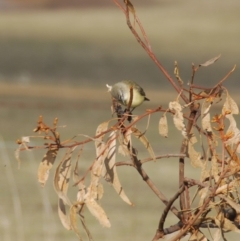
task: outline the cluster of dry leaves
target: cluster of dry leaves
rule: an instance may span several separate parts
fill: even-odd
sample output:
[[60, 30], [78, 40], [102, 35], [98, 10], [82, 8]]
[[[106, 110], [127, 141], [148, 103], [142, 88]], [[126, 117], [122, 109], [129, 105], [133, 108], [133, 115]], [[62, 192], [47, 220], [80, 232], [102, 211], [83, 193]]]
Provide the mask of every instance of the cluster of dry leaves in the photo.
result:
[[[201, 235], [196, 230], [200, 229], [206, 225], [218, 227], [213, 240], [217, 241], [216, 235], [223, 236], [223, 232], [230, 231], [239, 232], [240, 211], [238, 190], [240, 174], [240, 162], [239, 155], [240, 131], [233, 116], [239, 114], [238, 106], [229, 94], [227, 90], [221, 87], [221, 95], [215, 93], [204, 97], [201, 92], [193, 102], [200, 108], [191, 129], [187, 130], [186, 124], [188, 107], [181, 104], [179, 100], [169, 102], [169, 108], [165, 109], [159, 107], [153, 110], [149, 110], [141, 116], [136, 116], [129, 124], [127, 112], [117, 119], [113, 119], [100, 124], [97, 128], [95, 136], [80, 142], [73, 140], [60, 141], [60, 135], [57, 131], [57, 119], [54, 120], [53, 127], [49, 127], [43, 122], [43, 118], [40, 116], [37, 127], [33, 130], [46, 142], [43, 147], [30, 145], [30, 135], [18, 140], [19, 147], [16, 152], [18, 160], [20, 151], [43, 148], [48, 149], [39, 165], [38, 174], [38, 180], [42, 187], [46, 184], [50, 171], [55, 163], [54, 186], [58, 197], [58, 211], [59, 217], [64, 227], [69, 230], [74, 230], [81, 241], [82, 239], [77, 222], [78, 218], [91, 241], [93, 239], [84, 220], [84, 206], [88, 209], [91, 214], [96, 217], [102, 226], [107, 227], [112, 226], [103, 208], [97, 202], [102, 198], [104, 191], [102, 180], [109, 182], [118, 194], [127, 204], [133, 205], [125, 193], [117, 174], [117, 166], [126, 165], [134, 167], [138, 170], [140, 175], [144, 176], [142, 164], [148, 161], [155, 161], [165, 156], [155, 156], [150, 143], [144, 133], [137, 129], [136, 125], [139, 120], [147, 117], [157, 112], [164, 112], [159, 121], [159, 132], [162, 137], [168, 137], [168, 118], [172, 119], [177, 131], [180, 131], [188, 146], [182, 157], [189, 158], [192, 166], [200, 169], [200, 175], [197, 180], [185, 178], [184, 184], [188, 190], [193, 186], [197, 186], [196, 195], [189, 200], [189, 205], [186, 210], [178, 211], [178, 215], [182, 224], [187, 223], [204, 207], [199, 218], [189, 228], [188, 233], [195, 226], [195, 231], [192, 235]], [[85, 146], [92, 141], [95, 141], [96, 157], [90, 165], [87, 171], [83, 176], [79, 176], [79, 170], [78, 163]], [[139, 160], [136, 150], [132, 145], [132, 136], [141, 142], [149, 154], [149, 159]], [[76, 199], [71, 201], [68, 195], [68, 189], [71, 178], [77, 188]], [[116, 162], [116, 151], [129, 158], [129, 162]], [[221, 113], [211, 116], [211, 108], [222, 103]], [[55, 164], [60, 148], [67, 148], [66, 152], [62, 159]], [[90, 174], [90, 184], [86, 187], [85, 180]], [[74, 151], [78, 152], [77, 158], [71, 158]], [[198, 198], [198, 205], [194, 206], [192, 202]], [[182, 213], [183, 211], [187, 213], [187, 221]], [[157, 188], [148, 182], [150, 188]], [[235, 214], [229, 216], [230, 211]], [[215, 210], [215, 217], [213, 214], [212, 210]], [[178, 226], [180, 231], [183, 226]], [[161, 146], [165, 143], [161, 140]], [[167, 234], [163, 229], [164, 236]], [[170, 205], [167, 211], [171, 209]]]
[[[15, 154], [18, 160], [20, 151], [37, 149], [41, 148], [48, 150], [40, 163], [38, 171], [38, 179], [41, 185], [45, 185], [48, 179], [50, 171], [55, 164], [54, 185], [58, 198], [58, 214], [64, 227], [75, 232], [80, 240], [84, 239], [79, 228], [80, 222], [89, 240], [93, 240], [84, 218], [85, 207], [104, 227], [111, 227], [110, 222], [106, 213], [99, 203], [104, 193], [103, 180], [111, 184], [121, 199], [128, 204], [132, 205], [121, 184], [117, 172], [117, 166], [125, 165], [136, 169], [139, 174], [149, 187], [164, 204], [165, 208], [160, 216], [157, 231], [154, 235], [153, 240], [163, 239], [172, 241], [179, 240], [189, 234], [189, 241], [198, 240], [205, 241], [210, 239], [200, 230], [208, 228], [210, 238], [215, 241], [219, 241], [222, 237], [226, 241], [225, 233], [232, 231], [240, 233], [240, 204], [239, 195], [240, 173], [240, 133], [234, 116], [239, 114], [239, 108], [227, 89], [223, 87], [223, 83], [234, 70], [232, 70], [212, 88], [206, 88], [194, 85], [194, 77], [199, 67], [206, 67], [216, 62], [220, 55], [196, 67], [192, 64], [192, 77], [186, 88], [180, 76], [177, 62], [174, 69], [175, 81], [165, 70], [152, 51], [145, 32], [136, 13], [134, 6], [129, 0], [124, 0], [124, 7], [117, 0], [113, 0], [126, 16], [127, 24], [135, 38], [162, 72], [178, 94], [176, 100], [169, 101], [169, 106], [165, 108], [161, 107], [150, 109], [138, 116], [133, 117], [128, 108], [124, 111], [119, 111], [119, 106], [112, 104], [117, 113], [117, 118], [102, 123], [98, 126], [94, 137], [85, 136], [85, 140], [80, 142], [73, 138], [69, 140], [62, 141], [58, 132], [57, 119], [55, 119], [52, 127], [45, 124], [40, 116], [35, 132], [39, 133], [39, 137], [45, 142], [43, 146], [32, 146], [30, 142], [30, 136], [26, 136], [16, 142], [20, 145]], [[171, 198], [165, 196], [155, 185], [143, 167], [145, 162], [154, 161], [171, 156], [179, 159], [179, 188]], [[148, 126], [152, 127], [149, 123], [149, 118], [152, 114], [161, 112], [162, 116], [159, 121], [159, 141], [164, 145], [164, 138], [168, 137], [169, 119], [172, 119], [177, 131], [183, 136], [179, 154], [163, 153], [157, 157], [146, 136], [146, 131], [140, 131], [137, 127], [138, 122], [144, 118], [148, 118]], [[86, 145], [91, 142], [95, 142], [96, 157], [90, 164], [88, 169], [83, 175], [79, 176], [79, 160]], [[139, 158], [137, 151], [133, 145], [132, 138], [137, 138], [145, 148], [149, 155], [146, 159]], [[185, 167], [190, 164], [199, 170], [199, 176], [194, 179], [186, 177], [184, 172]], [[165, 221], [170, 211], [178, 218], [179, 222], [164, 229]], [[71, 200], [68, 195], [68, 190], [71, 179], [77, 189], [75, 199]], [[118, 162], [115, 157], [117, 152], [129, 158], [128, 162]], [[60, 161], [56, 161], [60, 149], [66, 149], [66, 153]], [[173, 206], [178, 199], [180, 208]], [[134, 27], [131, 23], [130, 13], [134, 19]], [[90, 177], [89, 185], [85, 183], [86, 177]], [[73, 158], [73, 152], [78, 152], [77, 158]], [[195, 196], [190, 193], [195, 187]], [[138, 26], [140, 30], [140, 35], [137, 30]], [[166, 237], [171, 234], [171, 239]], [[132, 96], [133, 91], [129, 90]]]

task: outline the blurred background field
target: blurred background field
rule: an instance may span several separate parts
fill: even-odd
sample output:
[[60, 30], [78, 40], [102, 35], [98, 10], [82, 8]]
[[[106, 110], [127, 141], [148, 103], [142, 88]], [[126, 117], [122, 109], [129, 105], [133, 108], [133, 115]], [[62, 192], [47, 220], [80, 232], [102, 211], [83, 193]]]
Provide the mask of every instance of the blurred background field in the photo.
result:
[[[136, 109], [135, 114], [140, 114], [149, 108], [155, 108], [160, 105], [167, 106], [168, 102], [176, 99], [176, 94], [161, 73], [132, 36], [128, 28], [123, 13], [110, 1], [68, 1], [38, 1], [34, 3], [26, 1], [0, 1], [0, 115], [1, 119], [0, 134], [0, 158], [1, 162], [0, 189], [0, 240], [8, 241], [15, 240], [23, 241], [28, 240], [77, 240], [76, 236], [62, 227], [57, 214], [57, 198], [52, 183], [52, 175], [45, 188], [41, 188], [37, 181], [37, 167], [45, 152], [41, 151], [22, 153], [22, 161], [20, 170], [14, 155], [16, 147], [15, 140], [23, 136], [32, 135], [39, 115], [43, 115], [45, 121], [50, 124], [55, 117], [59, 117], [59, 125], [67, 125], [59, 130], [63, 140], [81, 133], [93, 136], [98, 124], [111, 118], [110, 98], [105, 85], [114, 83], [123, 79], [136, 80], [144, 89], [151, 101]], [[240, 18], [239, 12], [240, 4], [239, 0], [225, 1], [214, 0], [192, 1], [140, 1], [132, 1], [149, 38], [153, 50], [160, 61], [172, 75], [175, 61], [178, 61], [181, 77], [186, 84], [191, 77], [191, 64], [199, 64], [221, 53], [221, 58], [213, 65], [199, 70], [196, 76], [196, 84], [212, 86], [225, 76], [236, 64], [237, 68], [225, 84], [234, 98], [239, 102], [239, 86], [240, 72], [238, 68], [240, 52], [239, 44], [240, 34], [239, 26]], [[153, 237], [163, 206], [140, 178], [134, 170], [128, 167], [119, 167], [119, 175], [127, 194], [135, 206], [130, 208], [120, 200], [110, 186], [104, 184], [105, 196], [101, 203], [106, 210], [112, 224], [112, 229], [102, 228], [94, 218], [87, 214], [86, 219], [95, 240], [149, 240]], [[168, 159], [146, 164], [146, 170], [160, 189], [170, 198], [176, 189], [178, 177], [178, 164], [176, 159]], [[161, 115], [157, 114], [152, 116], [147, 136], [157, 154], [179, 153], [181, 137], [171, 125], [169, 139], [162, 139], [158, 134], [158, 122]], [[86, 168], [93, 159], [95, 151], [93, 145], [88, 145], [82, 157], [82, 169]], [[135, 142], [141, 158], [147, 155], [140, 143]], [[196, 176], [199, 171], [190, 167], [186, 169], [188, 176]], [[147, 124], [147, 120], [140, 122], [139, 126], [143, 131]], [[172, 224], [177, 221], [173, 216], [167, 223]], [[230, 240], [239, 240], [238, 235], [233, 234]]]

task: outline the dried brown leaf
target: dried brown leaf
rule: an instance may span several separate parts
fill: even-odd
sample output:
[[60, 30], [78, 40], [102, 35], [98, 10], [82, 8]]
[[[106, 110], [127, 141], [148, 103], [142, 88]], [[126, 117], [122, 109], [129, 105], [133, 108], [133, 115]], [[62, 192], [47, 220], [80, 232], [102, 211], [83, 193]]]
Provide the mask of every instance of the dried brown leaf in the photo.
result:
[[196, 137], [193, 135], [192, 135], [188, 143], [188, 155], [190, 159], [191, 163], [193, 167], [201, 167], [201, 168], [203, 167], [203, 163], [201, 159], [201, 153], [196, 151], [194, 148], [194, 145], [197, 141]]
[[200, 181], [202, 182], [207, 179], [210, 175], [210, 170], [206, 167], [208, 167], [208, 161], [206, 157], [206, 160], [204, 160], [201, 172]]
[[57, 193], [59, 198], [61, 198], [64, 202], [64, 203], [69, 205], [70, 207], [71, 205], [71, 203], [68, 197], [67, 196], [67, 192], [69, 184], [71, 173], [71, 160], [72, 154], [74, 150], [77, 147], [72, 147], [74, 148], [69, 148], [61, 161], [58, 166], [55, 173], [54, 180], [54, 186], [55, 190]]
[[[102, 135], [95, 139], [95, 141], [96, 155], [99, 156], [101, 154], [104, 143], [103, 140], [105, 135], [103, 133]], [[96, 132], [96, 136], [100, 135], [100, 134], [105, 132], [108, 129], [109, 121], [108, 121], [101, 123], [97, 128]]]
[[129, 156], [131, 154], [129, 148], [130, 150], [129, 146], [130, 147], [132, 142], [131, 139], [132, 130], [131, 129], [127, 129], [127, 130], [123, 135], [119, 135], [118, 137], [119, 143], [118, 152], [124, 156]]
[[86, 233], [88, 237], [88, 239], [89, 241], [93, 241], [92, 235], [91, 234], [85, 222], [84, 216], [82, 214], [78, 214], [80, 215], [80, 219], [82, 224], [82, 226], [84, 229], [84, 230]]
[[235, 209], [237, 213], [240, 213], [240, 205], [238, 204], [233, 200], [221, 194], [218, 196], [220, 197], [226, 201], [233, 209]]
[[226, 133], [228, 133], [226, 134], [232, 137], [230, 138], [229, 139], [225, 141], [225, 144], [230, 146], [237, 145], [238, 145], [236, 151], [239, 153], [240, 153], [240, 144], [239, 146], [238, 144], [240, 140], [240, 131], [237, 127], [236, 121], [234, 117], [233, 118], [233, 114], [230, 114], [225, 117], [229, 120], [230, 124]]
[[[99, 199], [102, 194], [97, 192], [101, 189], [98, 188], [101, 175], [105, 158], [107, 154], [107, 146], [105, 142], [103, 140], [105, 135], [103, 133], [101, 136], [95, 139], [95, 143], [96, 153], [97, 156], [93, 164], [91, 171], [91, 183], [89, 187], [89, 195], [94, 199]], [[102, 122], [98, 127], [96, 131], [96, 135], [99, 135], [107, 130], [109, 122]]]
[[60, 197], [58, 200], [58, 213], [60, 220], [62, 224], [67, 230], [71, 230], [72, 229], [69, 218], [66, 211], [66, 207], [63, 200]]
[[118, 153], [124, 156], [128, 156], [130, 153], [127, 147], [122, 144], [120, 145], [119, 145], [118, 149]]
[[222, 229], [217, 229], [214, 233], [213, 237], [213, 241], [220, 241], [221, 237], [222, 237], [221, 230]]
[[150, 143], [143, 133], [141, 131], [134, 127], [131, 128], [131, 129], [135, 137], [139, 139], [143, 144], [148, 151], [150, 155], [153, 160], [156, 160], [156, 158], [153, 150], [150, 144]]
[[85, 203], [90, 212], [93, 216], [97, 218], [97, 219], [100, 223], [102, 226], [107, 227], [109, 228], [111, 225], [107, 216], [105, 212], [101, 206], [93, 199], [88, 195], [90, 193], [88, 193], [85, 198]]
[[86, 187], [83, 182], [84, 181], [82, 181], [78, 183], [78, 190], [77, 197], [77, 201], [81, 203], [82, 201], [83, 203], [84, 199], [86, 192]]
[[49, 172], [53, 165], [55, 161], [58, 151], [58, 149], [51, 149], [47, 151], [47, 152], [44, 156], [39, 166], [38, 171], [38, 180], [42, 187], [46, 184], [46, 180], [47, 182], [49, 176]]
[[212, 156], [211, 163], [211, 171], [214, 178], [215, 182], [218, 182], [219, 179], [219, 175], [218, 164], [216, 156]]
[[200, 189], [198, 193], [200, 197], [199, 204], [200, 207], [203, 205], [204, 201], [207, 196], [209, 189], [209, 187], [205, 187], [201, 189]]
[[225, 218], [224, 217], [223, 213], [221, 212], [220, 212], [215, 219], [215, 224], [225, 232], [233, 231], [239, 233], [240, 233], [240, 231], [229, 219]]
[[184, 122], [184, 120], [182, 110], [182, 106], [176, 101], [174, 101], [169, 103], [169, 109], [173, 111], [175, 111], [175, 113], [173, 117], [174, 124], [177, 129], [180, 130], [184, 138], [187, 138], [186, 128]]
[[83, 240], [81, 236], [80, 231], [77, 225], [77, 214], [79, 211], [79, 207], [76, 205], [72, 205], [70, 209], [70, 223], [71, 227], [74, 231], [79, 239], [81, 241]]
[[110, 136], [107, 146], [108, 144], [108, 154], [104, 161], [104, 170], [102, 174], [106, 181], [112, 184], [115, 190], [122, 199], [124, 201], [130, 205], [133, 205], [125, 193], [118, 177], [117, 170], [115, 165], [116, 159], [116, 132], [112, 132], [110, 135]]
[[203, 66], [206, 67], [216, 62], [221, 56], [221, 54], [219, 54], [219, 55], [207, 61], [202, 64], [199, 64], [199, 66]]
[[80, 204], [81, 203], [84, 201], [84, 197], [86, 193], [86, 188], [84, 184], [84, 180], [79, 181], [78, 164], [79, 158], [81, 153], [79, 153], [78, 158], [76, 161], [73, 173], [73, 180], [75, 184], [76, 182], [78, 187], [77, 200]]
[[166, 137], [164, 138], [168, 137], [168, 126], [166, 114], [165, 112], [161, 118], [160, 117], [159, 124], [159, 134], [164, 137]]
[[[102, 155], [97, 159], [95, 160], [93, 166], [92, 165], [91, 176], [91, 182], [89, 188], [89, 190], [91, 198], [96, 199], [101, 199], [99, 198], [103, 195], [100, 193], [98, 193], [100, 189], [99, 188], [100, 183], [99, 183], [102, 172], [104, 161], [106, 155]], [[105, 152], [107, 152], [106, 150]]]
[[201, 114], [201, 121], [203, 130], [208, 132], [212, 132], [211, 122], [210, 118], [210, 114], [209, 111], [212, 105], [213, 104], [206, 100], [205, 100], [202, 105]]
[[239, 114], [239, 110], [238, 106], [234, 100], [233, 100], [229, 94], [227, 94], [225, 102], [222, 109], [222, 113], [224, 114], [228, 113], [235, 114]]
[[208, 240], [205, 236], [201, 231], [196, 231], [193, 233], [192, 234], [189, 239], [189, 241], [207, 241]]

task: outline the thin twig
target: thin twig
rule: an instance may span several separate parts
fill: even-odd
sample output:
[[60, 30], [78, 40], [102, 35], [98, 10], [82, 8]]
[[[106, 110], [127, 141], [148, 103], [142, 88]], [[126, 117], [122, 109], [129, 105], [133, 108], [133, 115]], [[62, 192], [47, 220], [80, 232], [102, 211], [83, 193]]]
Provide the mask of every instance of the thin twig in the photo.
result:
[[[143, 179], [151, 189], [160, 199], [165, 205], [168, 205], [168, 201], [169, 202], [162, 192], [159, 190], [147, 174], [142, 167], [142, 165], [140, 161], [138, 160], [137, 155], [135, 148], [129, 146], [130, 149], [131, 147], [131, 150], [129, 150], [131, 154], [131, 158], [134, 166]], [[179, 213], [176, 207], [172, 206], [171, 209], [172, 212], [178, 217], [179, 217]]]
[[163, 212], [162, 211], [162, 215], [160, 219], [158, 227], [158, 231], [163, 232], [164, 229], [163, 229], [166, 218], [171, 207], [174, 202], [184, 190], [185, 189], [185, 185], [182, 185], [182, 186], [174, 196], [170, 199]]
[[[149, 56], [154, 62], [157, 66], [162, 72], [167, 79], [172, 85], [176, 91], [180, 94], [181, 98], [183, 99], [185, 103], [189, 103], [189, 101], [188, 99], [178, 86], [168, 73], [161, 63], [158, 60], [155, 55], [151, 50], [142, 40], [132, 25], [129, 17], [129, 13], [128, 6], [125, 11], [125, 13], [127, 24], [132, 33], [141, 46], [142, 46]], [[123, 9], [117, 0], [113, 0], [116, 5], [122, 10]]]

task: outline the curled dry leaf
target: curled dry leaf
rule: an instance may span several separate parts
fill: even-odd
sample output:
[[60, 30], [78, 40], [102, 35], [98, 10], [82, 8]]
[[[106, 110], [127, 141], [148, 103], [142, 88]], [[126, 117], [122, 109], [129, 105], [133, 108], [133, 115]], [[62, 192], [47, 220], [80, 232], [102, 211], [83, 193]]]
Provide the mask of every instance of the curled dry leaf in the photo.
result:
[[148, 151], [150, 155], [153, 160], [156, 160], [156, 158], [153, 150], [150, 144], [150, 143], [143, 133], [141, 131], [134, 127], [131, 128], [131, 129], [135, 137], [139, 139], [143, 144]]
[[77, 197], [77, 201], [81, 203], [84, 202], [84, 197], [86, 193], [86, 187], [83, 182], [84, 181], [82, 181], [78, 183], [78, 190]]
[[128, 147], [130, 147], [132, 142], [131, 139], [132, 130], [131, 129], [127, 129], [126, 132], [124, 132], [121, 136], [120, 134], [118, 138], [119, 142], [118, 152], [124, 156], [129, 156], [131, 154], [130, 151], [131, 148]]
[[208, 240], [205, 236], [201, 231], [195, 231], [190, 237], [188, 241], [207, 241]]
[[161, 118], [160, 117], [159, 124], [159, 134], [164, 137], [168, 137], [168, 126], [166, 114], [165, 112]]
[[96, 153], [98, 157], [101, 152], [103, 140], [105, 135], [104, 134], [100, 135], [102, 133], [106, 131], [108, 129], [109, 121], [108, 121], [101, 123], [97, 128], [96, 132], [96, 136], [101, 135], [97, 138], [95, 140], [95, 145], [96, 151]]
[[211, 122], [210, 119], [210, 115], [209, 111], [212, 105], [213, 104], [206, 100], [205, 100], [202, 105], [201, 114], [201, 121], [203, 130], [208, 132], [212, 132]]
[[99, 183], [102, 172], [103, 167], [104, 163], [104, 160], [107, 154], [107, 153], [106, 149], [105, 151], [97, 160], [96, 158], [92, 167], [91, 174], [91, 182], [89, 188], [89, 190], [91, 198], [96, 199], [100, 199], [102, 196], [103, 190], [104, 189], [99, 187], [100, 183]]
[[219, 55], [207, 61], [202, 64], [199, 64], [199, 66], [203, 66], [206, 67], [216, 62], [221, 56], [221, 54], [219, 54]]
[[205, 200], [205, 199], [207, 196], [209, 189], [209, 187], [203, 187], [205, 188], [201, 188], [198, 192], [198, 193], [200, 197], [199, 203], [199, 207], [201, 207], [203, 204]]
[[229, 94], [226, 97], [226, 99], [222, 109], [222, 113], [227, 116], [226, 117], [229, 121], [230, 123], [227, 131], [227, 135], [229, 135], [232, 137], [225, 141], [226, 144], [231, 146], [235, 144], [236, 145], [238, 145], [237, 148], [237, 152], [240, 153], [240, 144], [239, 146], [238, 144], [240, 140], [240, 131], [237, 127], [236, 121], [235, 120], [233, 114], [239, 114], [239, 109], [236, 103], [231, 97]]
[[218, 165], [217, 158], [214, 154], [214, 156], [212, 156], [211, 163], [211, 171], [214, 178], [215, 182], [218, 182], [219, 178], [219, 170]]
[[71, 206], [71, 202], [67, 196], [67, 192], [69, 184], [71, 172], [71, 160], [72, 154], [75, 148], [76, 147], [72, 148], [69, 148], [61, 161], [58, 166], [55, 172], [54, 181], [54, 186], [55, 190], [57, 193], [59, 198], [58, 205], [58, 211], [59, 217], [64, 227], [69, 230], [71, 229], [69, 218], [66, 211], [66, 206], [64, 205], [69, 204], [67, 205]]
[[97, 218], [97, 219], [100, 223], [102, 226], [107, 227], [109, 228], [111, 225], [107, 216], [105, 212], [101, 206], [93, 199], [89, 196], [89, 193], [87, 193], [85, 197], [85, 203], [88, 209], [93, 216]]
[[226, 201], [232, 208], [236, 210], [237, 213], [240, 213], [240, 205], [238, 204], [233, 200], [228, 197], [225, 196], [221, 194], [218, 196], [220, 197]]
[[79, 208], [78, 205], [72, 205], [70, 209], [70, 223], [71, 227], [74, 231], [79, 239], [81, 241], [83, 240], [81, 236], [80, 231], [77, 225], [77, 213], [79, 212]]
[[103, 133], [102, 135], [100, 134], [107, 130], [109, 122], [103, 122], [98, 126], [96, 131], [96, 135], [100, 135], [99, 137], [95, 139], [96, 156], [97, 156], [93, 164], [91, 171], [91, 182], [89, 187], [90, 193], [88, 194], [92, 197], [90, 198], [96, 199], [100, 198], [101, 194], [99, 196], [98, 192], [100, 189], [98, 188], [101, 175], [105, 158], [107, 154], [107, 146], [105, 142], [103, 140], [105, 135]]
[[208, 158], [205, 159], [207, 160], [204, 160], [201, 172], [200, 181], [202, 182], [207, 179], [210, 175], [210, 170], [208, 168]]
[[197, 142], [196, 136], [192, 135], [188, 143], [188, 155], [190, 159], [192, 166], [197, 167], [203, 167], [203, 163], [201, 159], [201, 153], [200, 153], [195, 150], [193, 145]]
[[[84, 180], [79, 181], [78, 164], [79, 159], [77, 159], [75, 165], [73, 173], [73, 181], [75, 184], [76, 182], [78, 187], [77, 200], [80, 204], [81, 203], [84, 201], [84, 197], [86, 193], [86, 188], [84, 184]], [[79, 156], [80, 158], [80, 153]]]
[[221, 211], [215, 218], [215, 224], [225, 232], [233, 231], [239, 233], [240, 233], [240, 231], [231, 221], [224, 217], [223, 213]]
[[177, 129], [180, 130], [184, 138], [187, 138], [186, 127], [185, 127], [183, 115], [182, 110], [182, 106], [176, 101], [172, 102], [170, 102], [169, 105], [169, 109], [173, 111], [175, 111], [175, 113], [173, 117], [174, 124]]
[[72, 229], [69, 218], [66, 211], [66, 207], [64, 203], [63, 199], [59, 198], [58, 201], [58, 213], [60, 220], [62, 224], [67, 230], [71, 230]]
[[111, 183], [115, 190], [122, 199], [124, 201], [128, 204], [131, 205], [133, 205], [125, 193], [123, 188], [118, 177], [117, 170], [116, 165], [115, 167], [116, 159], [116, 133], [115, 131], [111, 133], [110, 136], [108, 143], [107, 142], [108, 148], [108, 154], [104, 161], [104, 168], [102, 174], [102, 175], [105, 179], [107, 182]]
[[55, 173], [54, 180], [54, 186], [55, 190], [57, 193], [59, 198], [60, 198], [65, 202], [63, 203], [70, 205], [71, 207], [71, 203], [67, 196], [67, 193], [70, 179], [71, 173], [71, 160], [72, 154], [74, 150], [77, 147], [72, 147], [74, 148], [69, 148], [61, 161], [58, 166]]
[[222, 114], [231, 114], [229, 113], [234, 114], [239, 114], [239, 110], [238, 106], [234, 100], [233, 100], [229, 94], [227, 94], [226, 99], [223, 106], [222, 110]]
[[230, 146], [237, 145], [238, 145], [236, 151], [239, 153], [240, 153], [240, 144], [239, 146], [238, 144], [240, 140], [240, 131], [237, 127], [236, 121], [233, 116], [233, 114], [230, 114], [225, 117], [229, 120], [230, 124], [226, 133], [226, 135], [229, 135], [230, 137], [229, 139], [225, 141], [225, 144]]
[[47, 181], [49, 176], [49, 172], [53, 165], [55, 161], [58, 151], [58, 149], [51, 149], [47, 151], [47, 152], [44, 156], [39, 166], [38, 171], [38, 180], [42, 187], [46, 184], [46, 180]]
[[213, 241], [220, 241], [221, 237], [222, 237], [221, 233], [221, 229], [216, 229], [216, 230], [213, 235]]
[[233, 187], [237, 187], [239, 186], [238, 184], [238, 180], [232, 180], [232, 181], [226, 184], [222, 185], [216, 190], [216, 194], [230, 192], [228, 191], [232, 190]]

